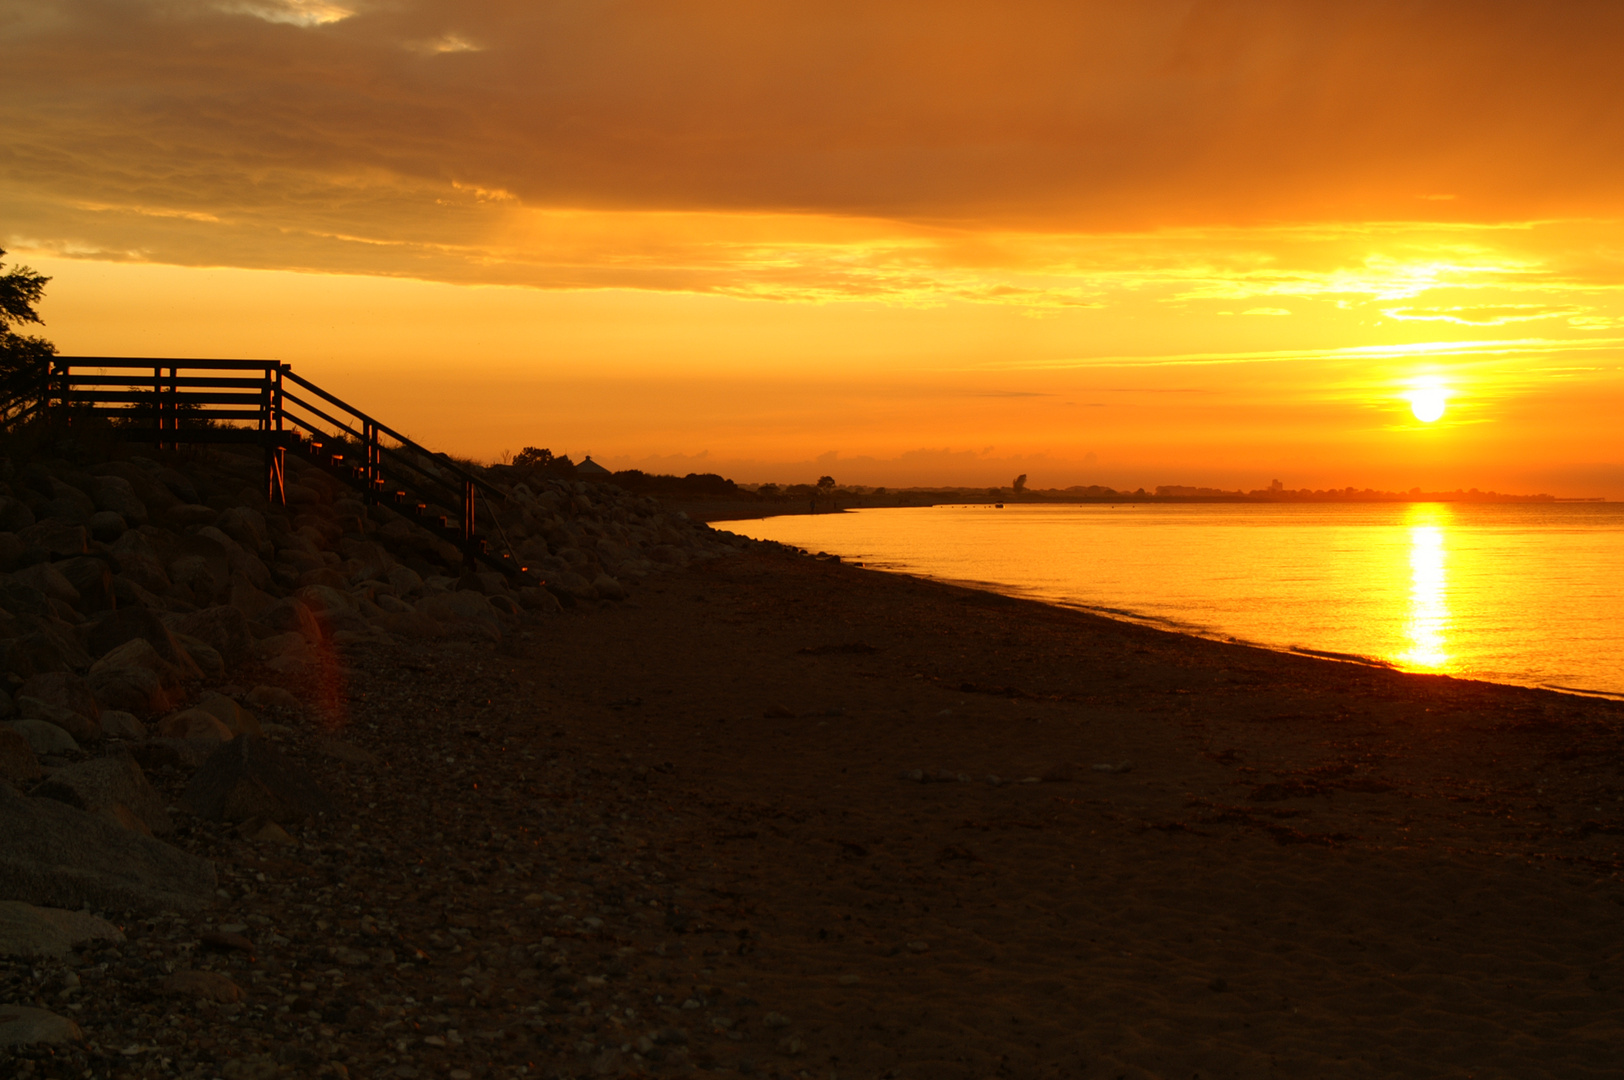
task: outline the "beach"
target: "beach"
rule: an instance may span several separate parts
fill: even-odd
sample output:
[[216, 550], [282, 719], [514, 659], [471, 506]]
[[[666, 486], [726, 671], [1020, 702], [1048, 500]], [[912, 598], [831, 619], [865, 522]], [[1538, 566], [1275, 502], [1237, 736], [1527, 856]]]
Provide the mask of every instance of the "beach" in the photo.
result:
[[[631, 596], [535, 620], [500, 648], [465, 640], [350, 642], [308, 670], [242, 669], [235, 682], [283, 685], [308, 707], [276, 718], [278, 743], [340, 803], [335, 819], [291, 828], [291, 842], [189, 817], [175, 842], [216, 861], [223, 892], [213, 911], [130, 920], [124, 952], [77, 997], [90, 1048], [73, 1063], [102, 1075], [170, 1075], [159, 1058], [187, 1062], [180, 1075], [512, 1076], [688, 1075], [909, 1077], [1600, 1076], [1615, 1073], [1624, 987], [1619, 961], [1620, 706], [1611, 702], [1421, 676], [1233, 646], [760, 546], [646, 580]], [[215, 1004], [153, 994], [154, 966], [201, 961], [242, 988], [241, 1001]], [[8, 970], [8, 1001], [55, 979], [49, 966]], [[253, 949], [208, 946], [222, 923], [248, 931]]]

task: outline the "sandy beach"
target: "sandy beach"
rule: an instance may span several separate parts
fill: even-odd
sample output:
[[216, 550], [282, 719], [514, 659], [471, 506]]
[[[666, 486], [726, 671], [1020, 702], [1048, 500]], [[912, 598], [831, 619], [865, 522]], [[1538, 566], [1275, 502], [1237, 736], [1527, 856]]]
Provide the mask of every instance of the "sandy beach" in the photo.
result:
[[[627, 602], [584, 606], [535, 622], [499, 649], [465, 640], [345, 644], [309, 675], [245, 667], [237, 682], [282, 684], [316, 708], [282, 716], [281, 745], [342, 803], [335, 822], [307, 825], [290, 845], [196, 818], [181, 821], [175, 842], [215, 859], [224, 892], [213, 913], [131, 920], [124, 955], [203, 964], [233, 977], [246, 999], [224, 1005], [156, 997], [141, 969], [115, 961], [79, 1017], [91, 1041], [72, 1064], [108, 1076], [171, 1075], [159, 1060], [185, 1055], [188, 1075], [509, 1076], [715, 1075], [814, 1077], [1616, 1076], [1624, 1005], [1620, 951], [1621, 705], [1543, 692], [1422, 677], [1211, 642], [761, 547], [646, 581]], [[227, 922], [253, 927], [254, 951], [210, 950], [208, 932]], [[10, 997], [51, 974], [9, 968]]]

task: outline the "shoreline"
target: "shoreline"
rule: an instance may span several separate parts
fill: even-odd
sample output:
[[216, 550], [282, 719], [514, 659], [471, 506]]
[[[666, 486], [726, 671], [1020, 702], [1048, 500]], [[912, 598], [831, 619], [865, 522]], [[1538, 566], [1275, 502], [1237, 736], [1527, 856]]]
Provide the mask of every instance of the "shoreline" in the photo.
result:
[[1197, 627], [1154, 616], [1143, 615], [1122, 609], [1037, 597], [1018, 591], [1020, 587], [994, 582], [943, 577], [921, 572], [880, 567], [828, 553], [816, 553], [777, 541], [768, 542], [809, 557], [826, 559], [860, 569], [974, 590], [1069, 611], [1073, 611], [1200, 640], [1259, 649], [1284, 655], [1296, 655], [1387, 670], [1404, 674], [1431, 675], [1456, 681], [1501, 687], [1537, 690], [1597, 700], [1624, 702], [1624, 692], [1566, 686], [1544, 683], [1505, 681], [1455, 674], [1412, 670], [1378, 657], [1298, 645], [1277, 645], [1235, 637], [1218, 630], [1204, 631]]

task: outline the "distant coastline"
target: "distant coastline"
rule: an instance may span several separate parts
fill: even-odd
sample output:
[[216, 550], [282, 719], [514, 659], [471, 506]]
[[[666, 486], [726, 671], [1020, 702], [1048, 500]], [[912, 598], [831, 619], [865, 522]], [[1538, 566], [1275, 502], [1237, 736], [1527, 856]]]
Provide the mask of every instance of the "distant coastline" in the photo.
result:
[[1471, 489], [1395, 492], [1351, 488], [1320, 490], [1263, 489], [1249, 492], [1164, 485], [1151, 492], [1140, 489], [1130, 492], [1095, 486], [1052, 489], [996, 492], [983, 488], [840, 489], [813, 500], [803, 496], [763, 495], [743, 488], [727, 495], [662, 497], [661, 501], [672, 510], [684, 512], [692, 519], [708, 522], [815, 513], [837, 513], [857, 509], [919, 507], [946, 505], [1117, 504], [1260, 503], [1457, 503], [1532, 504], [1605, 503], [1605, 498], [1567, 498], [1544, 494], [1521, 495]]

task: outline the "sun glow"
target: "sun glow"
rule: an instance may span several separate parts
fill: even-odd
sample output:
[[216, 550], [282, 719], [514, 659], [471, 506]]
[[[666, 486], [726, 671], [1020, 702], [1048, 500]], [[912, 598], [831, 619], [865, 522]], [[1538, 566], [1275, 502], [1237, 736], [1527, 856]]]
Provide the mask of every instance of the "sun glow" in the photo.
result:
[[1424, 423], [1431, 423], [1441, 418], [1446, 410], [1448, 395], [1443, 387], [1434, 382], [1424, 382], [1417, 385], [1407, 394], [1412, 413], [1416, 419]]

